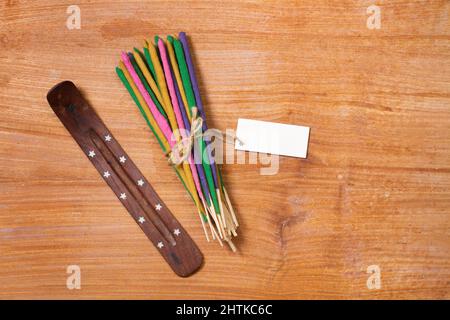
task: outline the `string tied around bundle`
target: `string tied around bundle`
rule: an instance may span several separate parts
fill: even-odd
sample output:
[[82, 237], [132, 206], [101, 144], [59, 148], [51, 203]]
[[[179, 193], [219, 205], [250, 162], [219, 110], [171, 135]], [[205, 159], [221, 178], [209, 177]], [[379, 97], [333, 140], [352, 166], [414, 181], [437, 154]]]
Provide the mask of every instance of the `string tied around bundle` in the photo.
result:
[[[190, 110], [192, 111], [191, 128], [188, 136], [182, 137], [181, 136], [171, 149], [166, 152], [166, 156], [168, 156], [168, 160], [169, 164], [174, 166], [178, 166], [188, 159], [191, 153], [195, 141], [200, 138], [203, 139], [204, 136], [207, 136], [203, 132], [203, 121], [202, 117], [198, 115], [198, 110], [195, 106]], [[236, 139], [241, 145], [242, 142], [236, 135], [228, 133], [224, 133], [217, 129], [208, 129], [207, 135], [212, 135], [220, 141], [224, 141], [227, 143], [233, 144]], [[230, 138], [232, 142], [228, 139], [224, 140], [223, 136]]]

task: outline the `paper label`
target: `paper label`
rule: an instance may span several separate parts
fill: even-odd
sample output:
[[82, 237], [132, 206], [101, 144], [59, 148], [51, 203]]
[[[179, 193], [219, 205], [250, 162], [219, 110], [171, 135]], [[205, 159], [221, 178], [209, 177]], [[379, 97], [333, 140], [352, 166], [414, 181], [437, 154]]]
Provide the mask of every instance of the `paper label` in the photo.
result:
[[310, 128], [305, 126], [291, 125], [278, 123], [240, 118], [238, 122], [236, 135], [243, 144], [241, 145], [240, 141], [236, 140], [235, 145], [236, 150], [275, 154], [295, 157], [306, 158], [307, 154]]

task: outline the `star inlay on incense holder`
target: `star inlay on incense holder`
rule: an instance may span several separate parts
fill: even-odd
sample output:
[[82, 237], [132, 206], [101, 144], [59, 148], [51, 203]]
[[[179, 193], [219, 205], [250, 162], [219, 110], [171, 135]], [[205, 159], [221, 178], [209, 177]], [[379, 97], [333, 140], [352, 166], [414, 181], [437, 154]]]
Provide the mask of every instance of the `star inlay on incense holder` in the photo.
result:
[[[237, 236], [237, 229], [239, 225], [227, 191], [224, 185], [220, 169], [214, 158], [210, 141], [205, 134], [208, 130], [204, 105], [201, 98], [191, 51], [188, 44], [188, 40], [185, 33], [181, 32], [178, 38], [174, 36], [168, 36], [166, 41], [156, 35], [154, 43], [146, 41], [142, 52], [135, 48], [133, 53], [122, 52], [120, 64], [116, 69], [117, 74], [133, 99], [151, 130], [154, 134], [165, 155], [169, 155], [169, 160], [187, 192], [191, 197], [197, 209], [207, 241], [216, 238], [222, 246], [224, 240], [233, 251], [237, 251], [231, 239]], [[173, 155], [180, 145], [185, 155], [179, 163], [173, 162]], [[194, 156], [194, 150], [200, 151], [200, 156]], [[200, 158], [200, 162], [193, 160]]]
[[201, 266], [203, 259], [199, 249], [187, 233], [158, 196], [150, 184], [138, 169], [95, 112], [86, 101], [72, 82], [66, 81], [57, 85], [49, 91], [47, 98], [50, 106], [105, 181], [111, 188], [135, 221], [171, 267], [176, 274], [183, 277], [191, 275]]

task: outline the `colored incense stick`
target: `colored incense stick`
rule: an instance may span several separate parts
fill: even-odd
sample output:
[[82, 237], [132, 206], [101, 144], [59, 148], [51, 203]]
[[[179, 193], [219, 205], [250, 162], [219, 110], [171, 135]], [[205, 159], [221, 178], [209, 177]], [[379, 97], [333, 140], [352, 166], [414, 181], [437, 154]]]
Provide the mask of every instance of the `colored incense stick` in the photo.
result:
[[[185, 59], [183, 50], [182, 45], [180, 41], [174, 38], [174, 46], [182, 79], [183, 84], [186, 94], [188, 102], [190, 108], [196, 107], [196, 102], [191, 83], [188, 68]], [[216, 193], [216, 188], [214, 183], [214, 179], [211, 167], [211, 163], [212, 163], [206, 150], [206, 144], [204, 139], [199, 139], [198, 143], [199, 143], [202, 162], [205, 172], [209, 187], [212, 200], [213, 201], [214, 209], [217, 213], [220, 210]]]
[[[182, 44], [187, 65], [189, 72], [191, 83], [195, 98], [196, 104], [198, 108], [200, 115], [203, 119], [203, 130], [207, 132], [208, 126], [207, 128], [206, 116], [204, 110], [202, 101], [199, 90], [195, 69], [193, 64], [192, 59], [187, 40], [186, 35], [183, 31], [179, 33], [179, 38]], [[210, 160], [213, 165], [213, 171], [212, 169], [213, 176], [215, 183], [216, 188], [218, 188], [218, 181], [214, 158], [211, 157]]]
[[[180, 111], [187, 132], [190, 132], [190, 119], [189, 119], [185, 108], [184, 101], [181, 96], [179, 84], [181, 82], [181, 78], [179, 82], [174, 80], [174, 87], [177, 98]], [[196, 164], [197, 171], [199, 175], [200, 180], [203, 194], [204, 194], [204, 198], [209, 199], [210, 197], [208, 186], [205, 175], [203, 167], [201, 164]], [[174, 74], [177, 67], [177, 65], [172, 64], [172, 74]], [[172, 58], [171, 61], [177, 61], [172, 59], [175, 59], [174, 53], [172, 51]], [[170, 42], [168, 42], [168, 46], [170, 49]], [[181, 86], [182, 88], [182, 83]]]
[[173, 67], [173, 69], [177, 85], [179, 89], [182, 100], [186, 110], [189, 121], [191, 120], [191, 116], [188, 103], [187, 100], [186, 95], [181, 78], [177, 60], [176, 59], [174, 50], [173, 45], [174, 38], [172, 36], [168, 36], [167, 38], [168, 40], [167, 44], [170, 60]]
[[[163, 101], [161, 96], [158, 91], [157, 86], [151, 75], [149, 73], [145, 64], [140, 55], [138, 50], [135, 47], [135, 51], [132, 56], [136, 62], [139, 67], [140, 71], [140, 73], [142, 73], [145, 78], [146, 82], [145, 83], [147, 89], [159, 111], [167, 118], [167, 116], [162, 106]], [[131, 55], [130, 58], [131, 60]]]
[[164, 103], [164, 107], [169, 119], [172, 129], [176, 127], [176, 122], [166, 84], [163, 70], [156, 50], [154, 46], [149, 42], [148, 47], [152, 63], [155, 70], [156, 78], [159, 89]]
[[[160, 52], [161, 60], [163, 64], [164, 72], [172, 103], [172, 104], [178, 127], [181, 129], [181, 136], [185, 139], [184, 123], [176, 95], [170, 67], [165, 48], [163, 41], [160, 38], [158, 42], [158, 47]], [[190, 167], [195, 185], [197, 189], [201, 199], [203, 199], [203, 195], [198, 178], [197, 170], [192, 160], [188, 162], [190, 162]]]

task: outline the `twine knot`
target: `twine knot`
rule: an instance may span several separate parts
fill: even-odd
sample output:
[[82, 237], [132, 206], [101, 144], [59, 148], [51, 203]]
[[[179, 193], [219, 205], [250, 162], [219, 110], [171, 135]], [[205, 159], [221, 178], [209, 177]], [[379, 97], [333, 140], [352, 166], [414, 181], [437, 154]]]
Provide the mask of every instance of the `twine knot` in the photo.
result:
[[[168, 156], [168, 160], [169, 164], [174, 166], [178, 166], [188, 159], [195, 141], [199, 138], [203, 138], [204, 135], [203, 130], [203, 121], [202, 117], [198, 116], [198, 108], [194, 106], [191, 110], [192, 110], [191, 128], [189, 135], [185, 137], [181, 137], [166, 154]], [[222, 141], [224, 141], [222, 136], [223, 134], [220, 130], [216, 129], [208, 129], [208, 133], [214, 132], [218, 134], [214, 136]], [[233, 134], [225, 133], [225, 136], [232, 138], [232, 141], [237, 140], [242, 144], [242, 141]]]

